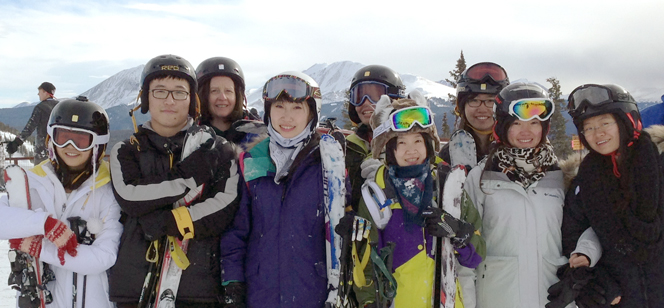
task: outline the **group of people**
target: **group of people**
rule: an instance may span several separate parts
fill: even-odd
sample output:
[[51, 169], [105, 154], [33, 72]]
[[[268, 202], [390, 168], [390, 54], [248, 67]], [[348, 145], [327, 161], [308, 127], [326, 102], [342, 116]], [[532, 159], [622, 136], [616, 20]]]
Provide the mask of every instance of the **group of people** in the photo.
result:
[[[458, 129], [442, 149], [428, 100], [416, 91], [408, 93], [398, 73], [382, 65], [369, 65], [356, 72], [349, 87], [348, 115], [357, 128], [341, 142], [345, 151], [345, 214], [335, 231], [352, 230], [364, 236], [344, 236], [345, 251], [353, 256], [342, 270], [343, 297], [332, 304], [344, 307], [433, 307], [453, 296], [450, 307], [565, 307], [575, 302], [580, 307], [664, 307], [664, 268], [662, 226], [664, 127], [644, 130], [634, 98], [619, 85], [582, 84], [570, 94], [568, 109], [588, 154], [559, 161], [547, 137], [555, 105], [544, 88], [532, 83], [510, 83], [506, 71], [496, 63], [484, 62], [469, 66], [457, 80], [455, 112], [459, 118]], [[322, 99], [318, 83], [305, 73], [289, 71], [271, 77], [263, 87], [264, 115], [262, 121], [246, 110], [244, 74], [237, 62], [225, 57], [205, 59], [196, 69], [186, 60], [173, 54], [151, 58], [141, 74], [140, 111], [151, 115], [129, 139], [118, 143], [110, 149], [110, 162], [104, 161], [109, 137], [109, 118], [104, 109], [82, 97], [60, 101], [53, 109], [45, 129], [46, 158], [27, 171], [31, 209], [10, 207], [8, 197], [0, 198], [0, 238], [9, 239], [11, 247], [37, 258], [52, 268], [56, 278], [46, 284], [56, 307], [143, 307], [150, 275], [166, 247], [187, 240], [184, 264], [174, 305], [178, 307], [324, 307], [335, 286], [329, 287], [328, 212], [329, 197], [319, 127]], [[444, 191], [450, 168], [468, 172], [457, 196]], [[454, 271], [440, 271], [441, 247], [450, 247]], [[85, 225], [85, 237], [74, 231], [73, 216]], [[456, 198], [456, 211], [442, 204]], [[451, 281], [443, 293], [437, 280]]]

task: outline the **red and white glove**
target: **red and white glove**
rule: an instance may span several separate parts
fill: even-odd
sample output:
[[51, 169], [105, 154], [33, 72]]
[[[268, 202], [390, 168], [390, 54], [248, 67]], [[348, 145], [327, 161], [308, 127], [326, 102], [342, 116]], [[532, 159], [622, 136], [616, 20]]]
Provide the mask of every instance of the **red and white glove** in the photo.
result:
[[64, 259], [65, 252], [74, 257], [77, 255], [77, 251], [78, 243], [76, 237], [70, 228], [62, 222], [49, 216], [46, 220], [44, 227], [45, 233], [45, 237], [58, 247], [58, 255], [61, 265], [65, 265], [65, 257]]
[[35, 258], [39, 258], [41, 252], [43, 235], [34, 235], [36, 236], [25, 237], [27, 238], [11, 239], [9, 241], [11, 249], [15, 249], [27, 253]]

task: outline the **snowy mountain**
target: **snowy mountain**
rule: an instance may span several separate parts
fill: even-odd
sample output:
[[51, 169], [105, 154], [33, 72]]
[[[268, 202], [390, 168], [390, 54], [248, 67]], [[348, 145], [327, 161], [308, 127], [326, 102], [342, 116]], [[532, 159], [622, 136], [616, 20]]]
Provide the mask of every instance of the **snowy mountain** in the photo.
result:
[[81, 94], [88, 97], [89, 100], [98, 104], [106, 109], [119, 105], [126, 105], [133, 104], [136, 100], [140, 87], [139, 83], [141, 74], [143, 70], [144, 65], [140, 65], [136, 67], [124, 70], [112, 76], [90, 89]]

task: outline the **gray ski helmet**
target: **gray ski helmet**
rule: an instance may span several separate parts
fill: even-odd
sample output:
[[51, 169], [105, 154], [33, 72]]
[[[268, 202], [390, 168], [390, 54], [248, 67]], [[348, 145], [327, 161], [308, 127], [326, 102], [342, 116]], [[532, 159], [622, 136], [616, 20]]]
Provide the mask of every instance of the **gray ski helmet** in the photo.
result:
[[[519, 83], [521, 82], [508, 85], [500, 91], [496, 97], [496, 101], [494, 105], [494, 116], [496, 120], [493, 129], [493, 138], [499, 143], [505, 143], [507, 140], [507, 132], [510, 126], [517, 118], [509, 113], [510, 104], [514, 101], [524, 99], [540, 98], [550, 100], [548, 93], [545, 89], [538, 85], [533, 83]], [[540, 144], [546, 141], [546, 135], [548, 134], [550, 118], [545, 121], [542, 121], [542, 136]]]
[[[602, 85], [594, 84], [584, 84], [574, 89], [570, 94], [568, 98], [568, 112], [572, 116], [574, 125], [580, 133], [583, 129], [583, 120], [603, 114], [611, 113], [624, 123], [628, 134], [628, 140], [631, 141], [637, 140], [643, 128], [640, 114], [635, 100], [629, 92], [621, 86], [613, 84], [606, 84]], [[578, 135], [586, 148], [589, 148], [586, 140], [582, 133]]]
[[196, 73], [190, 63], [184, 58], [174, 55], [168, 54], [155, 57], [147, 62], [142, 72], [140, 81], [141, 87], [141, 113], [146, 114], [149, 110], [149, 102], [148, 98], [149, 92], [149, 85], [152, 80], [156, 78], [162, 78], [166, 76], [172, 76], [183, 79], [188, 81], [190, 86], [190, 102], [189, 115], [193, 118], [197, 118], [197, 107], [198, 103], [197, 96], [197, 84]]
[[[388, 96], [395, 98], [405, 98], [406, 96], [405, 92], [406, 88], [399, 74], [390, 68], [382, 65], [369, 65], [362, 68], [355, 73], [352, 79], [351, 84], [349, 89], [353, 89], [358, 83], [366, 81], [373, 81], [385, 84], [388, 88]], [[361, 123], [361, 121], [355, 107], [349, 103], [348, 110], [350, 120], [357, 124]]]
[[481, 62], [475, 64], [464, 70], [458, 78], [456, 90], [456, 101], [455, 114], [462, 115], [464, 111], [466, 101], [471, 94], [497, 94], [505, 87], [509, 85], [509, 79], [505, 70], [498, 64], [491, 62]]

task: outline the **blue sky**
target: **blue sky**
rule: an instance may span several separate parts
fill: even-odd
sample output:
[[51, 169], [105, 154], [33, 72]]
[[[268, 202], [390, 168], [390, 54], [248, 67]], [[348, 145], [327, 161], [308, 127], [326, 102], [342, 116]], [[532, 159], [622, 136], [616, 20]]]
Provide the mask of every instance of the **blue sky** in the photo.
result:
[[416, 74], [432, 80], [448, 79], [462, 49], [468, 64], [490, 60], [504, 66], [512, 80], [525, 78], [545, 85], [547, 77], [558, 77], [566, 94], [582, 83], [618, 83], [638, 97], [656, 100], [664, 93], [664, 2], [660, 1], [465, 1], [348, 1], [290, 1], [75, 1], [4, 1], [0, 3], [0, 108], [9, 107], [24, 101], [37, 101], [37, 86], [44, 80], [56, 84], [56, 97], [70, 97], [82, 93], [113, 74], [144, 63], [154, 56], [170, 53], [185, 57], [195, 66], [206, 58], [220, 55], [232, 58], [242, 66], [249, 88], [258, 87], [272, 75], [285, 70], [303, 70], [315, 64], [348, 60], [368, 64], [384, 64], [402, 73]]

